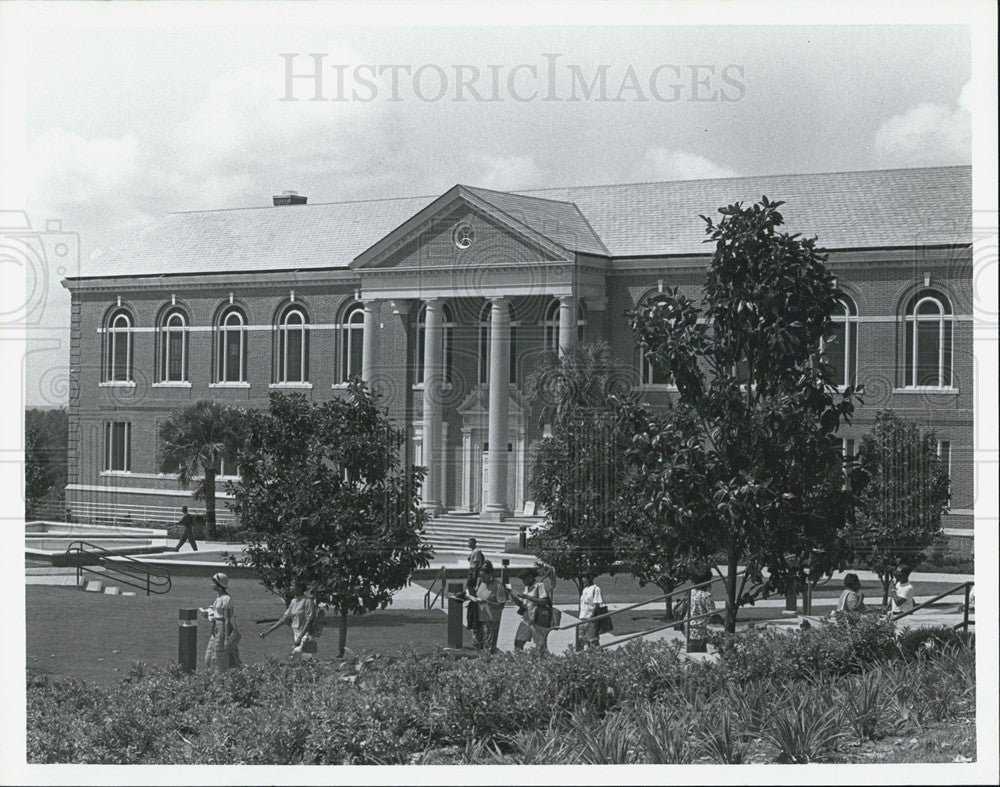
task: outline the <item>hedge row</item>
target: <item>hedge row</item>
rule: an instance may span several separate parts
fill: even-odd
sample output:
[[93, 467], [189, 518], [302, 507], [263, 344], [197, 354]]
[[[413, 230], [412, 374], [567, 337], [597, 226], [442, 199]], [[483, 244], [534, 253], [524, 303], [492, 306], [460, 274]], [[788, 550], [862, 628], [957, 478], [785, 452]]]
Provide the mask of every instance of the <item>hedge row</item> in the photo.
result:
[[[559, 658], [514, 654], [457, 659], [445, 653], [429, 656], [412, 654], [394, 660], [369, 658], [346, 672], [331, 662], [258, 664], [219, 676], [202, 673], [186, 675], [173, 668], [136, 665], [117, 686], [101, 688], [71, 679], [28, 676], [28, 757], [31, 762], [94, 763], [406, 763], [449, 748], [474, 762], [516, 755], [525, 735], [557, 728], [582, 714], [595, 719], [640, 712], [635, 709], [687, 709], [690, 729], [718, 729], [701, 717], [718, 719], [722, 709], [744, 708], [743, 715], [772, 715], [781, 697], [793, 699], [824, 681], [857, 681], [862, 670], [918, 667], [927, 674], [914, 686], [908, 681], [879, 690], [920, 712], [928, 696], [963, 697], [948, 704], [944, 714], [969, 712], [974, 680], [971, 651], [942, 630], [904, 634], [901, 650], [890, 628], [875, 621], [780, 635], [751, 630], [722, 641], [718, 663], [681, 661], [676, 645], [637, 642], [617, 650], [572, 654]], [[944, 651], [964, 667], [931, 668]], [[742, 728], [751, 730], [751, 722], [740, 716]]]

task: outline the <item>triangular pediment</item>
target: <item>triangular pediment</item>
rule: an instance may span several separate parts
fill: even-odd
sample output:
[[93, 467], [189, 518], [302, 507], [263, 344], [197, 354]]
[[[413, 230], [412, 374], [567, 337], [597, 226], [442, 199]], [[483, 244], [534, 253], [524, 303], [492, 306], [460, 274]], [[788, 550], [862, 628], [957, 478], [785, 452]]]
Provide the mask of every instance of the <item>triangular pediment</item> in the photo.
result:
[[[566, 237], [571, 239], [575, 236], [566, 232], [566, 220], [551, 219], [548, 225], [534, 221], [527, 214], [513, 215], [486, 198], [490, 194], [460, 185], [456, 185], [356, 257], [350, 265], [354, 269], [408, 267], [463, 267], [494, 263], [551, 260], [572, 260], [575, 252], [565, 244]], [[550, 235], [564, 235], [557, 240]], [[557, 203], [565, 208], [566, 203]]]
[[[489, 407], [489, 389], [485, 384], [481, 384], [470, 392], [457, 408], [458, 413], [464, 418], [478, 416], [488, 417]], [[514, 386], [509, 386], [508, 415], [512, 418], [522, 418], [525, 414], [527, 406], [523, 397]]]

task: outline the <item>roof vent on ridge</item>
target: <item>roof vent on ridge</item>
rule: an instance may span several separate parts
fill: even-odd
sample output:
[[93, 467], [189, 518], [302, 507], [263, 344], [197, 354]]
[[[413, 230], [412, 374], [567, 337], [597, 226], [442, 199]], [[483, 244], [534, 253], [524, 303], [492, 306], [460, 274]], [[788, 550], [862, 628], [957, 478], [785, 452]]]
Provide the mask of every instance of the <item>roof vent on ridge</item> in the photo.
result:
[[300, 196], [297, 191], [285, 190], [279, 195], [273, 195], [273, 206], [298, 205], [306, 204], [307, 200], [307, 196]]

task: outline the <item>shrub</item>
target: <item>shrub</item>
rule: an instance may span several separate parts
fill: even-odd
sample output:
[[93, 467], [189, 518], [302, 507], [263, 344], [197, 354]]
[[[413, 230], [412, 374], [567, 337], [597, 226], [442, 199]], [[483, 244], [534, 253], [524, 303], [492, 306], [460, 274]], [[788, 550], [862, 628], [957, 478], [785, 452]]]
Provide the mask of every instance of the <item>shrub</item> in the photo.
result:
[[897, 635], [897, 644], [904, 657], [912, 659], [917, 657], [929, 655], [931, 651], [939, 652], [951, 648], [964, 648], [970, 645], [965, 635], [949, 626], [938, 626], [914, 629], [904, 628]]
[[840, 710], [837, 706], [824, 702], [817, 692], [804, 692], [801, 696], [790, 695], [789, 700], [776, 708], [771, 725], [763, 735], [778, 751], [778, 762], [789, 763], [806, 763], [819, 761], [832, 752], [839, 744], [845, 735], [841, 728]]
[[865, 615], [854, 618], [841, 618], [821, 627], [786, 632], [752, 627], [741, 633], [721, 638], [718, 643], [720, 662], [729, 679], [742, 683], [749, 681], [766, 680], [775, 675], [783, 675], [806, 679], [832, 675], [841, 675], [859, 672], [866, 664], [887, 660], [897, 653], [892, 622], [883, 616]]

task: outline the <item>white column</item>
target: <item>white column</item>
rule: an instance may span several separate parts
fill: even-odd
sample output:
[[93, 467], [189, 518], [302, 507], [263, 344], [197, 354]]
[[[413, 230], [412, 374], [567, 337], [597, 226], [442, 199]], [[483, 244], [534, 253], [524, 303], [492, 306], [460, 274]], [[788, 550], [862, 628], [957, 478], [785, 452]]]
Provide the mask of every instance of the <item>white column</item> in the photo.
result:
[[488, 429], [488, 478], [489, 482], [488, 499], [484, 501], [481, 514], [483, 519], [499, 519], [510, 514], [507, 505], [507, 481], [508, 459], [507, 449], [508, 427], [510, 333], [509, 301], [507, 297], [492, 298], [490, 325], [489, 402]]
[[574, 296], [559, 296], [559, 327], [558, 344], [560, 357], [577, 344], [578, 330], [577, 301]]
[[421, 507], [436, 512], [441, 511], [440, 468], [440, 441], [442, 414], [441, 386], [443, 382], [443, 353], [442, 300], [430, 299], [425, 302], [424, 329], [423, 394], [422, 464], [428, 469], [422, 488]]
[[366, 383], [371, 383], [377, 362], [377, 339], [380, 320], [380, 301], [374, 300], [368, 300], [363, 302], [363, 315], [364, 319], [363, 328], [362, 379]]

